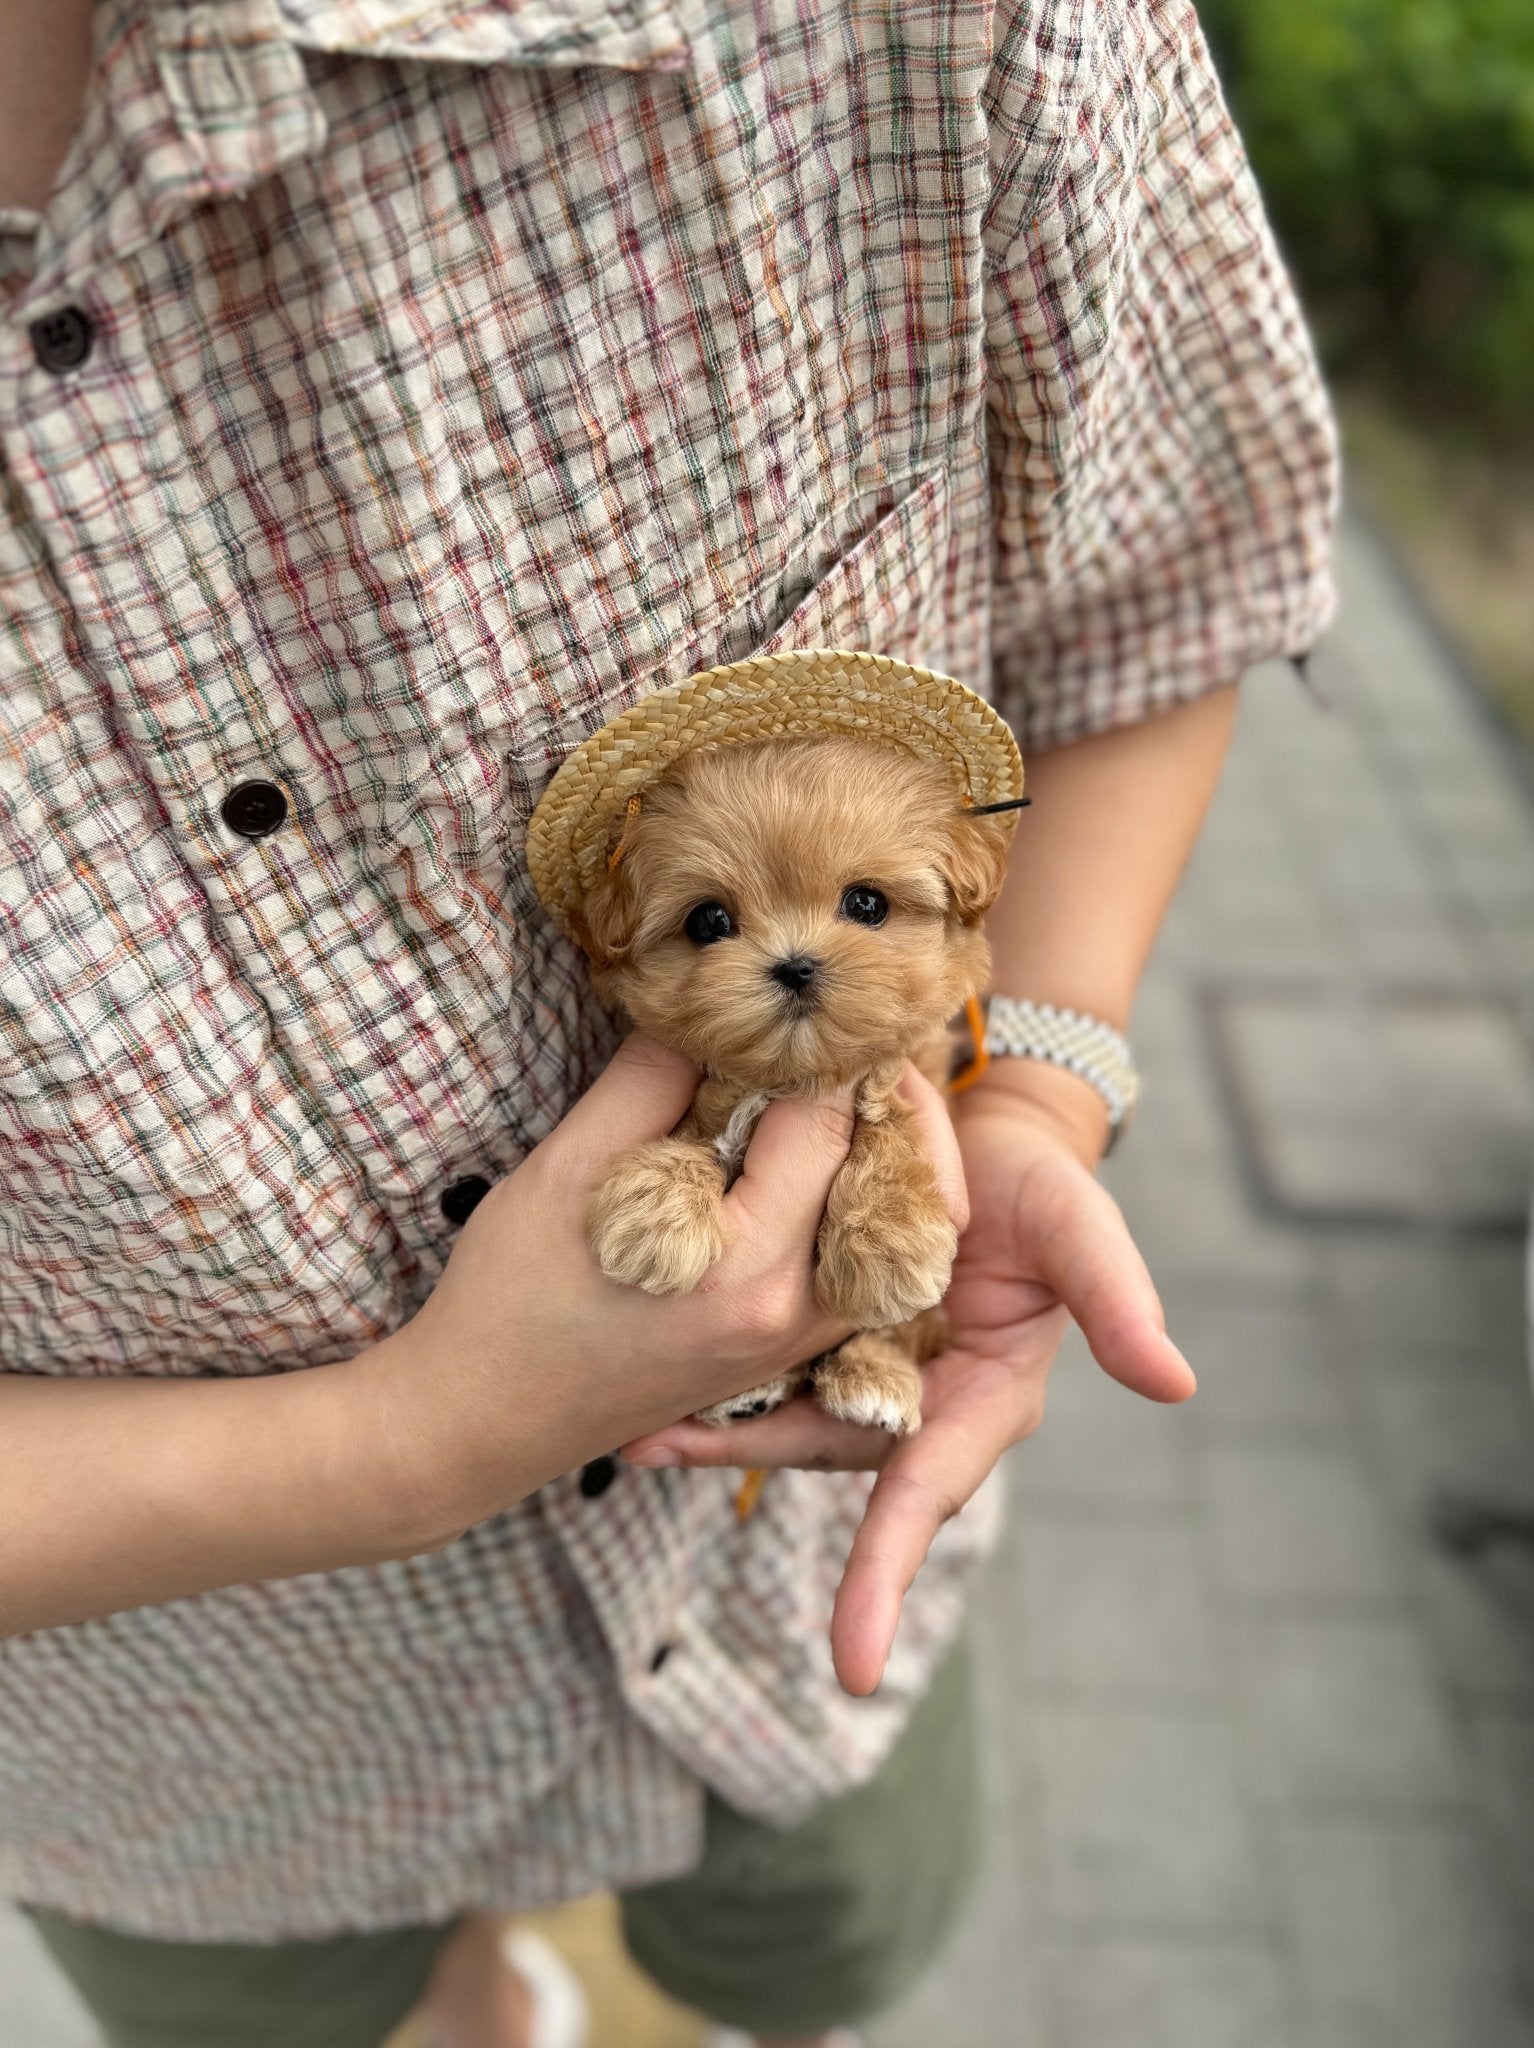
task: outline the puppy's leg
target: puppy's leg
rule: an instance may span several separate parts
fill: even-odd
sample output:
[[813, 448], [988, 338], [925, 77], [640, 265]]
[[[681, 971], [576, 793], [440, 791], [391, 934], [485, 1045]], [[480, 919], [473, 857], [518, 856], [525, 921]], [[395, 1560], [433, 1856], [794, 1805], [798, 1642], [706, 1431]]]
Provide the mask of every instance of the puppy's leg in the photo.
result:
[[894, 1097], [860, 1108], [849, 1155], [832, 1186], [818, 1240], [817, 1298], [827, 1311], [868, 1331], [901, 1324], [937, 1304], [946, 1290], [957, 1248], [957, 1235], [942, 1202], [932, 1168], [919, 1143], [905, 1103]]
[[715, 1425], [748, 1419], [768, 1412], [783, 1404], [797, 1394], [808, 1376], [808, 1366], [799, 1366], [768, 1382], [697, 1412], [693, 1419]]
[[601, 1270], [609, 1278], [656, 1295], [691, 1292], [724, 1251], [726, 1238], [722, 1205], [725, 1188], [725, 1168], [712, 1144], [675, 1135], [642, 1145], [620, 1156], [589, 1202], [586, 1219], [589, 1238]]
[[921, 1376], [917, 1360], [916, 1323], [899, 1327], [869, 1330], [855, 1334], [817, 1364], [814, 1376], [815, 1399], [829, 1414], [843, 1420], [884, 1429], [899, 1437], [914, 1433], [921, 1425]]

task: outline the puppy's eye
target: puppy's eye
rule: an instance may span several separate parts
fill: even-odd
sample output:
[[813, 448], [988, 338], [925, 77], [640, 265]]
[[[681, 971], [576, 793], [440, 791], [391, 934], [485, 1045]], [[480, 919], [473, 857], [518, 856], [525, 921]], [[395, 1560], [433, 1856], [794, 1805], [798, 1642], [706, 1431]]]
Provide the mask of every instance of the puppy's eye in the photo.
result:
[[733, 935], [737, 927], [725, 906], [715, 901], [699, 903], [689, 914], [684, 925], [685, 935], [697, 946], [707, 946]]
[[844, 892], [841, 901], [841, 914], [850, 920], [871, 927], [882, 925], [888, 914], [888, 900], [882, 892], [867, 885], [853, 885]]

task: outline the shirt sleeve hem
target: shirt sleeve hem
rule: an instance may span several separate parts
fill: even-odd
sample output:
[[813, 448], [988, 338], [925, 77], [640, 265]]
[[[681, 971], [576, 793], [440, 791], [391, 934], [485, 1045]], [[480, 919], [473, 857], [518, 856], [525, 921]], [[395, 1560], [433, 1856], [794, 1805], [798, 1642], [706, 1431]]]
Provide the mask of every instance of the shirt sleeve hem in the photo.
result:
[[995, 671], [992, 701], [1013, 728], [1025, 757], [1139, 723], [1237, 682], [1261, 663], [1276, 659], [1303, 660], [1336, 616], [1336, 592], [1330, 569], [1317, 575], [1300, 596], [1283, 604], [1281, 617], [1212, 609], [1195, 632], [1183, 625], [1173, 640], [1162, 636], [1122, 650], [1110, 665], [1093, 658], [1091, 679], [1078, 689], [1063, 693], [1052, 685], [1035, 704], [1014, 660]]

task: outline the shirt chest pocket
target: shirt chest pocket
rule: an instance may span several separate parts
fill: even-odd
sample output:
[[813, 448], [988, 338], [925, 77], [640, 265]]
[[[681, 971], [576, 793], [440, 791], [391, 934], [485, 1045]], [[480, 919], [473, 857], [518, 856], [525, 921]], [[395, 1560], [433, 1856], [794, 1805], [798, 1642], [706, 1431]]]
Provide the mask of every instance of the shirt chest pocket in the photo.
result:
[[[829, 528], [823, 528], [772, 578], [718, 625], [689, 639], [663, 667], [618, 683], [596, 701], [527, 720], [508, 759], [510, 855], [519, 872], [525, 824], [543, 789], [566, 755], [603, 724], [641, 697], [709, 667], [794, 648], [822, 646], [880, 653], [941, 670], [953, 637], [950, 605], [952, 528], [948, 473], [940, 466], [896, 486], [895, 502], [882, 510], [876, 500], [873, 521], [850, 546], [828, 549]], [[834, 525], [844, 532], [850, 522], [844, 513]], [[512, 880], [527, 901], [527, 886]]]
[[544, 1076], [545, 1124], [553, 1121], [553, 1105], [589, 1083], [613, 1048], [613, 1034], [590, 997], [582, 959], [535, 899], [523, 848], [529, 814], [560, 763], [584, 738], [637, 698], [708, 667], [799, 646], [828, 646], [882, 653], [941, 668], [952, 630], [951, 517], [947, 471], [936, 467], [887, 490], [850, 545], [839, 545], [825, 529], [719, 625], [686, 638], [664, 665], [617, 684], [597, 699], [524, 721], [505, 763], [504, 851], [507, 898], [519, 932], [520, 971], [509, 991], [511, 1031], [526, 1049], [534, 1074]]

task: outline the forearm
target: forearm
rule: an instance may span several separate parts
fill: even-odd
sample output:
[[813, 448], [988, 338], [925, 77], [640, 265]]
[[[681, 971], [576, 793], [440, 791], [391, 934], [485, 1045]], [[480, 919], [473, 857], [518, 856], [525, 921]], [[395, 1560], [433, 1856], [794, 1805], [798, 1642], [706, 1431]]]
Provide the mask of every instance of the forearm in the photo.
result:
[[[1034, 803], [1019, 822], [1005, 887], [987, 922], [994, 955], [993, 986], [998, 993], [1080, 1009], [1124, 1029], [1153, 942], [1205, 816], [1229, 742], [1237, 694], [1232, 684], [1163, 715], [1030, 758], [1026, 785]], [[1030, 1060], [999, 1060], [984, 1085], [1029, 1092], [1058, 1107], [1100, 1142], [1107, 1118], [1093, 1091], [1071, 1074]]]
[[59, 1380], [0, 1374], [0, 1441], [5, 1447], [0, 1503], [0, 1637], [238, 1584], [367, 1562], [425, 1547], [437, 1532], [418, 1530], [390, 1402], [369, 1353], [357, 1359], [303, 1371], [244, 1379]]
[[729, 1218], [730, 1243], [707, 1288], [662, 1298], [606, 1281], [594, 1263], [583, 1218], [592, 1192], [626, 1150], [670, 1133], [693, 1100], [699, 1075], [692, 1063], [634, 1036], [545, 1142], [475, 1208], [430, 1296], [407, 1323], [354, 1358], [290, 1373], [239, 1379], [54, 1379], [0, 1374], [0, 1637], [239, 1585], [430, 1551], [616, 1445], [772, 1377], [843, 1335], [815, 1302], [813, 1244], [828, 1190], [847, 1157], [852, 1107], [800, 1098], [770, 1104], [751, 1139]]

